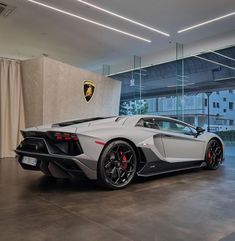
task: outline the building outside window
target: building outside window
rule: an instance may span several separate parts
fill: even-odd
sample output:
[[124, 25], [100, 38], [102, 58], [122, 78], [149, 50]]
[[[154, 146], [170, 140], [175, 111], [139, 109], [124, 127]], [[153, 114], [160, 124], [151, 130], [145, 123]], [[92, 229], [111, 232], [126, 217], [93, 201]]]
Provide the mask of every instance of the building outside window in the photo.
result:
[[234, 103], [233, 102], [229, 102], [229, 110], [233, 110], [234, 108]]
[[[225, 65], [218, 69], [218, 65], [211, 62], [206, 62], [200, 59], [191, 57], [184, 59], [184, 73], [183, 86], [181, 76], [176, 75], [176, 61], [146, 67], [140, 71], [138, 70], [133, 70], [110, 76], [113, 78], [122, 81], [122, 87], [120, 105], [120, 115], [142, 114], [146, 114], [167, 116], [183, 120], [195, 126], [200, 126], [207, 129], [208, 119], [208, 108], [211, 128], [212, 131], [221, 130], [235, 129], [235, 112], [234, 108], [235, 96], [235, 84], [234, 86], [235, 71], [225, 67], [234, 65], [233, 61], [211, 53], [208, 53], [200, 55], [205, 59], [213, 60], [215, 62], [220, 62]], [[235, 47], [231, 47], [218, 52], [226, 56], [235, 57]], [[216, 69], [217, 70], [211, 76], [211, 72]], [[129, 81], [134, 79], [132, 85]], [[209, 102], [208, 99], [208, 94], [209, 92]]]

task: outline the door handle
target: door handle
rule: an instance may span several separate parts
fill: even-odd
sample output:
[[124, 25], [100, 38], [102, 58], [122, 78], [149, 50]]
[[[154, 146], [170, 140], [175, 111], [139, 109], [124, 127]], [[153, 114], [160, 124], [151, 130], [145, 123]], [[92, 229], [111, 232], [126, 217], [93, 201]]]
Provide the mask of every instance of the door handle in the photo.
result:
[[163, 137], [173, 137], [170, 135], [166, 134], [162, 134]]

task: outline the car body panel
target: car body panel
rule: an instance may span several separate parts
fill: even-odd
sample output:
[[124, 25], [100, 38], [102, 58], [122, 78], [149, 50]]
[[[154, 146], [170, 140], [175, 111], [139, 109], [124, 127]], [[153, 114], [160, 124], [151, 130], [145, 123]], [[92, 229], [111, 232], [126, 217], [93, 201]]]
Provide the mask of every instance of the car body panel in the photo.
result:
[[[208, 143], [211, 139], [216, 138], [223, 144], [222, 140], [215, 134], [205, 132], [197, 135], [195, 133], [189, 134], [177, 133], [173, 131], [168, 131], [155, 128], [151, 128], [137, 125], [140, 120], [153, 119], [157, 121], [166, 121], [175, 122], [180, 125], [182, 125], [195, 131], [194, 127], [186, 123], [166, 117], [159, 116], [139, 115], [134, 116], [119, 116], [95, 120], [91, 119], [83, 120], [76, 120], [31, 128], [21, 130], [25, 138], [16, 150], [19, 158], [18, 159], [23, 168], [31, 168], [25, 166], [21, 161], [23, 156], [35, 157], [39, 160], [38, 169], [47, 174], [58, 177], [67, 177], [79, 175], [81, 170], [89, 179], [98, 179], [97, 171], [99, 159], [103, 150], [109, 142], [118, 139], [126, 140], [134, 146], [138, 152], [139, 160], [142, 164], [136, 174], [142, 176], [152, 175], [164, 172], [195, 167], [199, 167], [204, 164], [205, 153]], [[64, 154], [63, 151], [67, 148], [65, 143], [61, 144], [49, 138], [47, 133], [71, 133], [77, 136], [78, 140], [75, 144], [78, 151], [76, 155]], [[35, 148], [31, 145], [39, 146], [38, 134], [45, 143], [44, 150], [49, 153], [40, 153], [40, 150], [29, 150], [26, 148]], [[27, 136], [33, 139], [31, 144], [27, 144]], [[30, 169], [35, 169], [35, 166]], [[61, 169], [61, 174], [58, 170]]]

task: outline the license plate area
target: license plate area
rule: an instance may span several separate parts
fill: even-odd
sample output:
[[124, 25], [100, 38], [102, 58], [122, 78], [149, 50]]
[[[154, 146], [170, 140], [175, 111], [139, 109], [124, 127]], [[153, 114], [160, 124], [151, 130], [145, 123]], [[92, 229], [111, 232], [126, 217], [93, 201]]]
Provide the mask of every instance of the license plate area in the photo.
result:
[[37, 164], [37, 159], [35, 158], [30, 157], [26, 156], [23, 157], [21, 162], [24, 164], [28, 165], [33, 166], [35, 167]]

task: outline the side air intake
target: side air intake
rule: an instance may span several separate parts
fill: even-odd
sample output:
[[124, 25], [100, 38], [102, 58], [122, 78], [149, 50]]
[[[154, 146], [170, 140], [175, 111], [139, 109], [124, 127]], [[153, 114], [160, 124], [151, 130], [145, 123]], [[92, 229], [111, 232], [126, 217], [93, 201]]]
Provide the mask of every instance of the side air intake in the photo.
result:
[[17, 8], [12, 6], [11, 6], [4, 3], [0, 2], [0, 17], [7, 17]]

